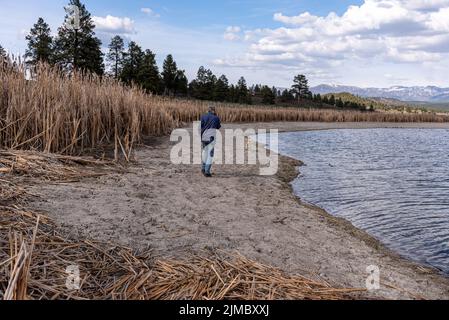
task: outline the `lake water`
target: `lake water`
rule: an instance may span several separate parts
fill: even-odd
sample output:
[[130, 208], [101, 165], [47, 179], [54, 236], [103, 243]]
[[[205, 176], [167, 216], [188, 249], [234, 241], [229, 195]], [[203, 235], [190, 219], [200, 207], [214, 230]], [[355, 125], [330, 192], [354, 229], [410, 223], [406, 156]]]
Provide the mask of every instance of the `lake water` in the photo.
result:
[[413, 260], [436, 267], [449, 275], [449, 130], [417, 129], [369, 129], [365, 130], [338, 130], [280, 133], [279, 152], [305, 162], [299, 178], [293, 182], [294, 191], [305, 201], [319, 206], [335, 216], [342, 217], [350, 221], [357, 227], [366, 231], [400, 254]]

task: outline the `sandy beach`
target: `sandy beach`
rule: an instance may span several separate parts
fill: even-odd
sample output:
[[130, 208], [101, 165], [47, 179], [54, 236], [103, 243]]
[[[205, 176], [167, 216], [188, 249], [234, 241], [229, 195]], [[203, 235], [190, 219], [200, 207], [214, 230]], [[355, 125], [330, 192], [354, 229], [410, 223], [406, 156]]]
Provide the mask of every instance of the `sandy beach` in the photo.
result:
[[[380, 266], [381, 290], [363, 293], [362, 298], [409, 299], [449, 299], [449, 279], [439, 274], [436, 270], [410, 262], [387, 249], [378, 241], [344, 220], [333, 217], [321, 209], [304, 204], [293, 194], [289, 183], [297, 177], [300, 161], [281, 156], [280, 170], [276, 176], [259, 176], [257, 166], [241, 165], [218, 165], [214, 167], [214, 177], [208, 181], [203, 177], [198, 166], [190, 165], [173, 165], [170, 161], [171, 142], [168, 137], [149, 140], [135, 151], [135, 160], [124, 173], [113, 173], [97, 178], [74, 183], [31, 184], [30, 191], [39, 196], [29, 203], [30, 208], [46, 212], [60, 227], [76, 236], [117, 243], [136, 249], [151, 248], [155, 257], [178, 257], [194, 252], [213, 250], [237, 251], [250, 258], [280, 268], [289, 273], [300, 273], [312, 278], [320, 278], [337, 287], [364, 288], [368, 275], [366, 268], [371, 265]], [[259, 123], [224, 125], [224, 128], [262, 128], [286, 131], [357, 128], [449, 128], [449, 124], [351, 123]]]

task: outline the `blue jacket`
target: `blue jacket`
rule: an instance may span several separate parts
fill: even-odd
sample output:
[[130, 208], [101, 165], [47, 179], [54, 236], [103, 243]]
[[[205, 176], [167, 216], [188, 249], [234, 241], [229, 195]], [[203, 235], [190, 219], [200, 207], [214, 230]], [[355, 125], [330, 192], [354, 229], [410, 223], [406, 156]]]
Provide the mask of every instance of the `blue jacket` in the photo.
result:
[[209, 142], [210, 142], [214, 141], [215, 137], [216, 130], [219, 130], [221, 127], [221, 123], [220, 118], [212, 113], [209, 112], [201, 117], [201, 133], [202, 141]]

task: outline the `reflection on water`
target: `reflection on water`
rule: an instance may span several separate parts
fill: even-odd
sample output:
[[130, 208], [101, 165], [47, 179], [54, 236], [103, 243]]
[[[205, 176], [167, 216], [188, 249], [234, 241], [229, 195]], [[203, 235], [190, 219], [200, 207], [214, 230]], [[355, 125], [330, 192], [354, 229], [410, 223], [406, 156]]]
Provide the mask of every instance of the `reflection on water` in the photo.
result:
[[345, 218], [356, 226], [365, 230], [399, 253], [416, 261], [429, 264], [438, 268], [449, 274], [449, 130], [411, 129], [370, 129], [366, 130], [338, 130], [286, 133], [280, 135], [279, 152], [301, 160], [307, 165], [301, 168], [301, 175], [293, 184], [295, 192], [304, 200], [317, 205], [337, 216]]

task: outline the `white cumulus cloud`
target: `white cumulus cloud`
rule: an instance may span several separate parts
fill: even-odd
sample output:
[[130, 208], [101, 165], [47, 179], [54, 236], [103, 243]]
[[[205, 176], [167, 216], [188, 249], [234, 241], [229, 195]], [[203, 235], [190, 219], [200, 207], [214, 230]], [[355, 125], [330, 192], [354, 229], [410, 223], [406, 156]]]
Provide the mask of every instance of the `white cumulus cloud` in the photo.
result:
[[153, 9], [146, 7], [145, 8], [141, 8], [141, 12], [142, 12], [150, 16], [158, 18], [161, 16], [155, 12], [154, 11]]
[[95, 16], [92, 18], [97, 30], [101, 32], [119, 34], [128, 34], [135, 33], [134, 25], [134, 21], [127, 17], [117, 17], [108, 15], [105, 17], [99, 17]]
[[427, 24], [432, 30], [439, 31], [445, 31], [449, 32], [449, 6], [446, 8], [442, 8], [438, 11], [430, 14], [430, 21], [427, 22]]
[[[301, 12], [295, 16], [289, 16], [279, 12], [274, 14], [273, 19], [284, 25], [278, 28], [268, 29], [246, 30], [244, 38], [251, 42], [246, 53], [240, 57], [242, 65], [263, 63], [264, 67], [295, 66], [302, 68], [327, 65], [329, 68], [346, 63], [372, 64], [372, 62], [409, 64], [424, 63], [437, 63], [442, 59], [449, 58], [449, 0], [365, 0], [363, 4], [349, 6], [343, 14], [339, 15], [333, 12], [322, 16], [312, 14], [308, 12]], [[229, 27], [224, 35], [230, 39], [242, 30]], [[237, 57], [229, 59], [229, 65], [237, 65]], [[226, 65], [227, 59], [221, 59], [219, 64]]]
[[232, 41], [239, 40], [241, 39], [240, 34], [242, 30], [241, 29], [239, 26], [230, 26], [228, 27], [227, 27], [223, 36], [225, 40]]

